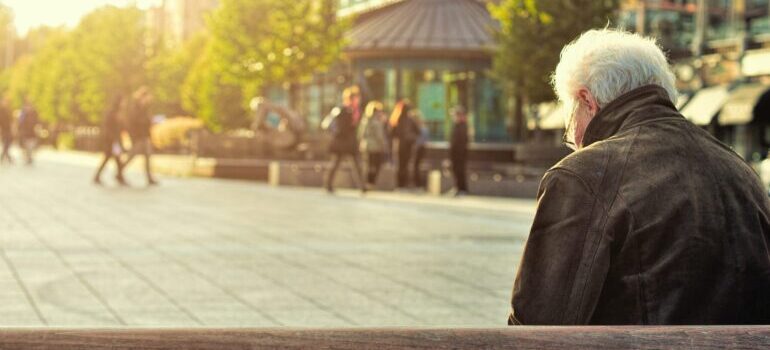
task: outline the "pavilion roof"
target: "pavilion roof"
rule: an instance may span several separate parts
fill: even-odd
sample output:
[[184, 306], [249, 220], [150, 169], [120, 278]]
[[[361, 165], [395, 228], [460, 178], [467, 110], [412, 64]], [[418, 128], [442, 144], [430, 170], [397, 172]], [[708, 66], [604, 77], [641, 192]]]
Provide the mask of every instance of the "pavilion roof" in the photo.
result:
[[488, 57], [494, 45], [494, 37], [493, 30], [496, 24], [482, 2], [475, 0], [404, 0], [373, 11], [360, 17], [347, 34], [350, 43], [344, 50], [349, 57], [416, 56], [446, 56], [450, 57], [469, 56]]

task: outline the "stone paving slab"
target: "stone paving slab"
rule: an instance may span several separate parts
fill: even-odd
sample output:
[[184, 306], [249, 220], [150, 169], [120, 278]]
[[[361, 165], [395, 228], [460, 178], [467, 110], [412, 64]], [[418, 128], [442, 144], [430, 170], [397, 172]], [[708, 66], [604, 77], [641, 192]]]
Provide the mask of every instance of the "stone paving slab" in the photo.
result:
[[145, 188], [140, 173], [129, 173], [130, 188], [91, 186], [90, 178], [97, 159], [92, 155], [42, 152], [35, 167], [0, 167], [0, 302], [0, 326], [102, 327], [107, 326], [181, 327], [194, 326], [229, 327], [304, 326], [327, 327], [372, 326], [499, 326], [505, 323], [511, 287], [534, 210], [534, 201], [475, 198], [435, 198], [413, 193], [375, 193], [362, 197], [354, 192], [342, 192], [333, 197], [315, 189], [273, 188], [258, 183], [209, 179], [162, 178], [160, 187]]

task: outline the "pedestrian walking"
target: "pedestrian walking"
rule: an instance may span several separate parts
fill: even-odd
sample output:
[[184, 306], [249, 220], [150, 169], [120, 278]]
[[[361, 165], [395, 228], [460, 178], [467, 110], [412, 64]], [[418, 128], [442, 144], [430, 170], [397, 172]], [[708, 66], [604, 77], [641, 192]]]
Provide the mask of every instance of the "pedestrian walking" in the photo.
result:
[[121, 155], [124, 151], [120, 136], [121, 132], [119, 115], [124, 109], [127, 99], [116, 97], [109, 107], [107, 112], [104, 116], [100, 132], [101, 143], [101, 147], [103, 154], [103, 159], [95, 174], [93, 181], [95, 185], [101, 185], [101, 175], [104, 169], [110, 160], [113, 160], [117, 169], [117, 173], [115, 178], [118, 183], [122, 185], [127, 185], [123, 176], [123, 165], [121, 159]]
[[362, 118], [362, 100], [361, 89], [356, 85], [354, 85], [349, 88], [350, 90], [349, 94], [351, 99], [348, 104], [352, 112], [353, 121], [354, 125], [358, 126]]
[[365, 110], [364, 117], [359, 128], [360, 150], [365, 157], [366, 163], [367, 185], [372, 187], [375, 186], [381, 167], [386, 160], [388, 147], [387, 133], [386, 129], [384, 108], [382, 103], [377, 101], [373, 101], [368, 103]]
[[398, 157], [397, 164], [397, 185], [400, 189], [409, 187], [409, 172], [414, 145], [419, 135], [419, 131], [410, 114], [411, 106], [409, 100], [402, 100], [395, 107], [390, 119], [390, 123], [392, 139], [397, 142], [397, 153]]
[[34, 161], [34, 152], [38, 142], [36, 130], [39, 123], [39, 116], [37, 111], [31, 103], [27, 100], [21, 111], [18, 124], [18, 133], [19, 145], [23, 151], [26, 165], [32, 165]]
[[10, 151], [13, 141], [13, 116], [10, 107], [10, 103], [8, 98], [4, 98], [0, 104], [0, 138], [2, 138], [2, 152], [0, 155], [0, 164], [12, 164], [13, 162]]
[[416, 187], [424, 187], [425, 183], [421, 171], [421, 165], [426, 153], [427, 145], [429, 138], [429, 130], [424, 120], [421, 112], [416, 109], [412, 109], [412, 117], [417, 127], [419, 133], [414, 146], [413, 167], [412, 165], [413, 180]]
[[343, 103], [340, 107], [335, 107], [323, 123], [324, 129], [328, 130], [332, 133], [332, 138], [330, 146], [331, 160], [331, 165], [327, 174], [325, 188], [330, 193], [334, 193], [334, 181], [340, 164], [345, 158], [349, 158], [352, 163], [362, 192], [365, 193], [366, 189], [365, 181], [362, 175], [359, 157], [359, 146], [357, 137], [356, 126], [354, 122], [352, 104], [357, 98], [357, 90], [349, 88], [343, 92]]
[[469, 143], [467, 118], [467, 114], [465, 110], [462, 106], [456, 106], [451, 111], [454, 121], [450, 143], [450, 159], [452, 168], [452, 172], [455, 182], [455, 187], [453, 191], [453, 195], [463, 195], [468, 193], [467, 174], [468, 143]]
[[589, 30], [563, 49], [553, 79], [557, 97], [570, 109], [565, 140], [575, 151], [546, 172], [541, 182], [536, 212], [513, 287], [509, 324], [542, 325], [669, 325], [770, 324], [770, 204], [765, 187], [751, 165], [711, 135], [682, 116], [675, 106], [678, 96], [674, 75], [665, 54], [653, 39], [614, 29]]
[[147, 87], [140, 87], [133, 95], [127, 106], [127, 128], [131, 141], [131, 147], [128, 158], [125, 161], [123, 166], [125, 169], [138, 154], [144, 156], [145, 162], [145, 172], [148, 186], [157, 185], [158, 183], [154, 178], [151, 169], [151, 162], [152, 148], [151, 133], [152, 123], [149, 109], [153, 97]]

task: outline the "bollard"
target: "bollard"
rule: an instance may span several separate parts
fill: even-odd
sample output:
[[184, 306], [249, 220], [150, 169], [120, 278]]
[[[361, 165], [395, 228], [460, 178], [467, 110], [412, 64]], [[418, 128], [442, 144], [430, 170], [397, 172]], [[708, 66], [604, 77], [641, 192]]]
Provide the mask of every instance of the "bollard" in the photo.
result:
[[429, 172], [428, 181], [428, 193], [435, 196], [439, 196], [442, 195], [442, 172], [439, 170], [433, 170]]
[[273, 161], [269, 163], [268, 170], [268, 182], [270, 186], [274, 187], [278, 187], [280, 184], [280, 163], [276, 161]]

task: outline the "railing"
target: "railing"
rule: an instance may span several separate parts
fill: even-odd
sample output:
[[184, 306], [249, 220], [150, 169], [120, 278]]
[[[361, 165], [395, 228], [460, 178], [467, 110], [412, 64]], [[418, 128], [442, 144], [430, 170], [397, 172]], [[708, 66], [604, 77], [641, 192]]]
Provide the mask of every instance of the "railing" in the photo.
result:
[[24, 329], [0, 331], [0, 348], [5, 349], [245, 349], [303, 349], [307, 348], [338, 349], [524, 349], [611, 349], [624, 348], [647, 349], [757, 349], [770, 347], [770, 326], [682, 327], [517, 327], [486, 329], [238, 329], [185, 329], [181, 330], [161, 329], [69, 330], [45, 329]]

